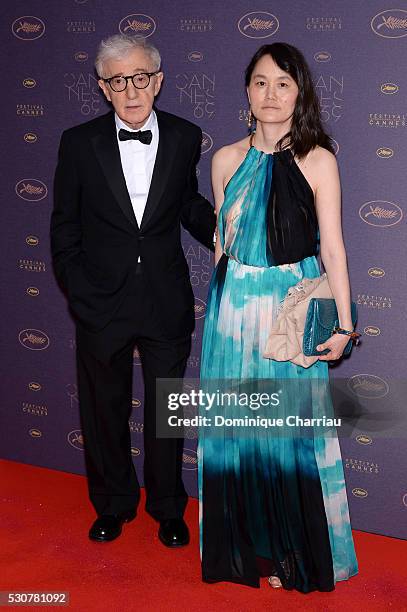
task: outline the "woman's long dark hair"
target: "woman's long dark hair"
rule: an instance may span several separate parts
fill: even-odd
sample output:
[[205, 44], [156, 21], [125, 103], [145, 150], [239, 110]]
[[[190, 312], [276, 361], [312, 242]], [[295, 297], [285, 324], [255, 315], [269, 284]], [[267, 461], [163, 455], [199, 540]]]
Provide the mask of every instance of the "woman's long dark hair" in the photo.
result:
[[330, 138], [322, 126], [319, 102], [312, 81], [310, 70], [302, 53], [295, 47], [286, 43], [274, 43], [260, 47], [251, 60], [245, 71], [245, 85], [249, 86], [254, 68], [258, 61], [265, 55], [270, 55], [279, 68], [288, 73], [296, 82], [299, 91], [292, 119], [290, 132], [283, 136], [276, 145], [277, 150], [282, 150], [289, 147], [295, 156], [301, 158], [318, 145], [333, 153], [334, 149]]

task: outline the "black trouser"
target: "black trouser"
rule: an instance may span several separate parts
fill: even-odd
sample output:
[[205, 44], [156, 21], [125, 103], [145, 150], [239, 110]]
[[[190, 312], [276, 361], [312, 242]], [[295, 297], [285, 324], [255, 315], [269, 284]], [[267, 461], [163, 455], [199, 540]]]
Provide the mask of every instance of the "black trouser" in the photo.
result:
[[87, 332], [77, 325], [77, 356], [79, 400], [90, 498], [98, 514], [118, 514], [136, 509], [140, 496], [140, 488], [131, 455], [131, 441], [128, 421], [132, 410], [132, 371], [134, 346], [137, 345], [140, 355], [145, 386], [144, 405], [144, 480], [146, 492], [146, 510], [157, 520], [182, 517], [188, 499], [182, 481], [182, 461], [183, 439], [156, 438], [156, 378], [183, 378], [190, 349], [190, 335], [175, 342], [166, 340], [160, 326], [160, 318], [142, 275], [138, 274], [134, 279], [133, 287], [111, 322], [102, 331], [95, 333]]

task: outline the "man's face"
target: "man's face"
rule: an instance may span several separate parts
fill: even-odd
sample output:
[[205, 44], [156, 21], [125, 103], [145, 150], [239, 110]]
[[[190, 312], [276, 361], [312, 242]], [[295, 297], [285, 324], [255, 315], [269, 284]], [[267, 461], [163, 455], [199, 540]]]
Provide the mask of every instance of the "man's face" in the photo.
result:
[[[126, 90], [119, 92], [114, 92], [111, 88], [109, 84], [100, 79], [98, 83], [107, 99], [111, 102], [119, 118], [132, 129], [140, 129], [146, 121], [151, 112], [155, 97], [158, 93], [160, 89], [164, 73], [160, 72], [158, 74], [151, 76], [148, 87], [144, 89], [139, 89], [135, 88], [131, 80], [128, 80]], [[141, 49], [134, 49], [122, 59], [110, 59], [104, 63], [104, 73], [107, 78], [118, 76], [128, 76], [143, 72], [145, 73], [154, 72], [154, 67], [151, 60], [145, 52]]]

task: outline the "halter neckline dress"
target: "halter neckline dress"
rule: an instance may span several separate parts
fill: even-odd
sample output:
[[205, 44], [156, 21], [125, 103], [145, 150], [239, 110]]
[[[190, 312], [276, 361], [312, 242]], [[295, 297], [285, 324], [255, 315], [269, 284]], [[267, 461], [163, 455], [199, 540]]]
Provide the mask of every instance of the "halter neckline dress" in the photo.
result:
[[[352, 536], [340, 449], [336, 433], [322, 434], [290, 432], [287, 426], [282, 432], [272, 428], [200, 427], [198, 446], [198, 470], [200, 521], [200, 543], [203, 580], [207, 582], [228, 581], [259, 587], [261, 576], [278, 575], [285, 589], [294, 589], [306, 593], [314, 590], [331, 591], [338, 580], [345, 580], [358, 572]], [[241, 389], [276, 389], [276, 380], [284, 387], [280, 416], [299, 415], [306, 418], [334, 414], [329, 390], [327, 362], [318, 361], [307, 370], [290, 362], [279, 362], [263, 357], [264, 347], [279, 306], [289, 288], [305, 277], [312, 278], [320, 274], [317, 258], [318, 238], [313, 192], [289, 150], [268, 154], [251, 146], [242, 162], [226, 186], [224, 202], [218, 216], [219, 238], [223, 253], [214, 271], [210, 282], [201, 356], [201, 388], [212, 389], [232, 381]], [[206, 416], [225, 415], [225, 406], [216, 405], [205, 411]], [[257, 410], [255, 415], [271, 416], [270, 407]]]

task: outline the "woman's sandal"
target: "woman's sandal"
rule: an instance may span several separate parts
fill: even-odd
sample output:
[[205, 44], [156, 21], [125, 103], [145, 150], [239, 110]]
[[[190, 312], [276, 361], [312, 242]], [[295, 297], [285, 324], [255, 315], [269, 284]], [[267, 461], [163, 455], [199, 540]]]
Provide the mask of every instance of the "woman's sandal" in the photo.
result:
[[268, 579], [268, 581], [271, 587], [276, 589], [278, 588], [282, 588], [282, 584], [278, 576], [269, 576]]

